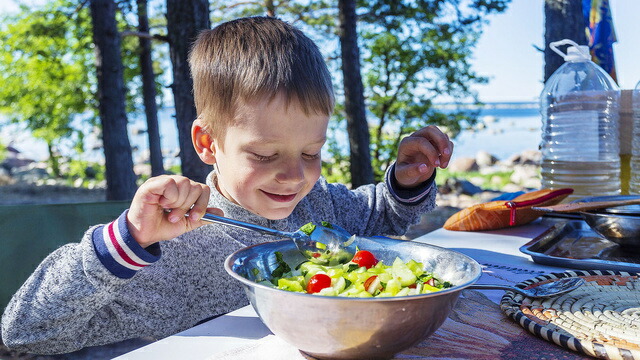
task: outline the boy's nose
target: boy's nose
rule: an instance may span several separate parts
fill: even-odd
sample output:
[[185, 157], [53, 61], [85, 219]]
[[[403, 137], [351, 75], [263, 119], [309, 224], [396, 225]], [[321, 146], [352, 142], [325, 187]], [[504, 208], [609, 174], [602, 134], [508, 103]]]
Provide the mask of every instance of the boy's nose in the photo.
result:
[[288, 160], [290, 161], [283, 162], [276, 176], [276, 180], [281, 183], [297, 183], [301, 182], [304, 178], [304, 165], [302, 161], [298, 160]]

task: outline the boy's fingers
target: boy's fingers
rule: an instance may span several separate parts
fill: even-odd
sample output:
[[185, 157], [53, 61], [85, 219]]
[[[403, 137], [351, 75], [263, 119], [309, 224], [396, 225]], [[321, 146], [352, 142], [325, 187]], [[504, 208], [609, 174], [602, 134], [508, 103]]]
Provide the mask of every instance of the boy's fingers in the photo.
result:
[[200, 193], [189, 212], [189, 217], [191, 221], [197, 221], [201, 219], [204, 214], [207, 210], [207, 206], [209, 201], [210, 190], [207, 185], [202, 185]]
[[[206, 213], [215, 215], [220, 216], [224, 216], [224, 213], [222, 209], [209, 207], [207, 208], [206, 209]], [[211, 222], [204, 220], [202, 220], [203, 215], [204, 217], [204, 212], [201, 217], [200, 215], [197, 220], [199, 220], [201, 226], [202, 225], [208, 224]]]
[[414, 136], [423, 137], [429, 139], [429, 141], [433, 143], [435, 147], [443, 151], [449, 144], [449, 137], [444, 133], [435, 125], [430, 125], [420, 129], [415, 132], [410, 136]]
[[423, 137], [415, 136], [410, 136], [402, 139], [401, 149], [402, 149], [398, 159], [399, 162], [404, 164], [419, 163], [427, 163], [424, 165], [430, 165], [434, 167], [440, 166], [439, 156], [439, 152], [429, 140]]
[[[439, 163], [435, 166], [445, 167], [448, 165], [453, 149], [453, 144], [447, 135], [434, 125], [430, 125], [413, 133], [410, 137], [422, 138], [428, 141], [436, 152], [438, 156]], [[435, 160], [429, 157], [433, 161], [435, 164]]]
[[207, 208], [206, 212], [209, 213], [220, 216], [224, 216], [224, 213], [222, 209], [216, 208]]
[[443, 152], [441, 156], [441, 168], [443, 168], [443, 169], [447, 167], [451, 158], [453, 152], [454, 144], [450, 140], [448, 141], [449, 145], [445, 149], [446, 152]]
[[208, 202], [208, 192], [206, 198], [203, 198], [203, 193], [205, 192], [204, 185], [191, 181], [187, 182], [180, 183], [180, 195], [178, 200], [172, 204], [172, 208], [171, 213], [168, 218], [170, 222], [175, 223], [180, 221], [187, 213], [194, 212], [190, 219], [197, 218], [194, 220], [199, 220], [199, 214], [202, 214]]
[[426, 164], [414, 163], [412, 164], [408, 164], [399, 166], [398, 170], [401, 176], [408, 179], [418, 179], [423, 176], [429, 171], [429, 167]]
[[[429, 160], [427, 165], [444, 168], [449, 164], [453, 150], [453, 144], [446, 135], [439, 133], [443, 136], [437, 136], [438, 139], [443, 141], [434, 142], [432, 138], [419, 135], [419, 131], [404, 139], [403, 140], [403, 147], [402, 151], [407, 157], [406, 161], [411, 162], [417, 162], [425, 160], [410, 154], [419, 153], [427, 159]], [[428, 133], [422, 128], [422, 134], [424, 135]]]

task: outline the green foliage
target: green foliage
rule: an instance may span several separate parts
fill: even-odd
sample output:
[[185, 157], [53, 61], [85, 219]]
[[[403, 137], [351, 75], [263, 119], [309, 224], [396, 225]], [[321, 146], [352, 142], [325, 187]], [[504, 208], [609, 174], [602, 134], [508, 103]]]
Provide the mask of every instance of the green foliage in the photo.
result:
[[[504, 11], [510, 0], [473, 1], [469, 0], [359, 0], [357, 5], [362, 73], [370, 127], [372, 161], [376, 180], [381, 180], [390, 163], [396, 158], [398, 145], [403, 137], [429, 124], [438, 125], [453, 138], [464, 129], [471, 127], [477, 122], [478, 112], [436, 109], [431, 100], [442, 96], [456, 102], [477, 102], [477, 95], [469, 87], [475, 83], [486, 83], [486, 79], [475, 74], [470, 67], [469, 58], [480, 34], [486, 14]], [[266, 1], [262, 2], [242, 2], [231, 5], [213, 3], [214, 23], [240, 16], [272, 14], [301, 26], [329, 57], [328, 64], [334, 75], [338, 101], [335, 114], [330, 125], [326, 150], [331, 159], [323, 164], [323, 175], [329, 179], [350, 183], [348, 145], [342, 99], [338, 39], [338, 12], [335, 2], [279, 1]]]
[[[71, 125], [75, 115], [84, 113], [94, 107], [93, 92], [96, 83], [91, 76], [92, 72], [93, 60], [89, 15], [86, 9], [76, 10], [77, 5], [70, 1], [58, 0], [45, 5], [42, 10], [33, 10], [23, 7], [17, 15], [5, 16], [1, 19], [0, 36], [0, 81], [3, 85], [0, 89], [0, 112], [5, 113], [12, 122], [25, 122], [27, 127], [32, 130], [33, 136], [43, 140], [49, 145], [51, 158], [56, 154], [56, 146], [61, 139], [71, 139], [77, 143], [82, 143], [83, 133]], [[54, 172], [59, 171], [53, 162]]]
[[425, 126], [432, 124], [440, 127], [453, 139], [461, 130], [473, 126], [477, 121], [477, 112], [452, 111], [445, 112], [433, 107], [432, 99], [443, 96], [458, 102], [471, 100], [478, 104], [477, 95], [469, 87], [475, 83], [485, 83], [486, 79], [478, 76], [470, 69], [469, 58], [481, 32], [482, 19], [487, 13], [504, 10], [509, 0], [488, 2], [415, 0], [398, 1], [394, 0], [379, 1], [360, 1], [360, 6], [366, 11], [360, 18], [362, 24], [361, 28], [363, 63], [363, 79], [369, 111], [369, 121], [371, 128], [372, 161], [376, 180], [380, 181], [397, 154], [397, 148], [402, 138]]
[[[471, 84], [487, 82], [472, 71], [469, 59], [482, 29], [485, 15], [505, 10], [510, 0], [359, 0], [357, 9], [362, 71], [370, 127], [372, 159], [377, 180], [381, 178], [396, 154], [398, 144], [403, 137], [428, 124], [438, 125], [452, 137], [477, 122], [477, 114], [467, 111], [452, 111], [435, 108], [432, 102], [435, 97], [443, 97], [454, 102], [477, 102], [476, 95], [470, 89]], [[6, 114], [11, 121], [25, 123], [35, 137], [45, 140], [49, 146], [52, 167], [57, 168], [56, 149], [62, 140], [73, 141], [78, 152], [83, 150], [83, 129], [96, 124], [96, 82], [89, 10], [73, 0], [55, 0], [44, 4], [40, 9], [23, 8], [19, 14], [0, 17], [0, 82], [0, 112]], [[348, 142], [342, 100], [338, 37], [338, 11], [335, 1], [266, 0], [261, 2], [234, 2], [211, 0], [212, 25], [240, 16], [275, 15], [300, 27], [319, 44], [334, 75], [338, 104], [330, 125], [326, 150], [329, 160], [323, 164], [323, 173], [329, 180], [350, 183]], [[138, 40], [132, 36], [124, 36], [122, 41], [128, 112], [141, 112]], [[132, 0], [119, 1], [122, 10], [117, 17], [120, 30], [136, 30], [135, 4]], [[152, 16], [164, 10], [162, 5], [150, 9], [150, 24], [155, 34], [164, 35], [166, 22], [162, 16]], [[153, 64], [158, 75], [165, 73], [161, 64], [167, 64], [167, 48], [154, 43], [155, 57], [164, 59]], [[157, 76], [158, 95], [163, 93], [162, 76]]]
[[0, 162], [6, 159], [7, 153], [7, 146], [0, 140]]
[[[104, 165], [94, 162], [85, 161], [85, 160], [68, 159], [63, 165], [66, 169], [65, 173], [63, 177], [67, 181], [69, 185], [84, 187], [88, 187], [91, 183], [95, 184], [97, 182], [104, 181], [105, 177], [105, 169]], [[81, 183], [76, 182], [81, 178]]]
[[450, 178], [462, 179], [472, 181], [476, 185], [484, 189], [491, 190], [501, 191], [506, 184], [511, 184], [512, 182], [510, 178], [514, 171], [514, 170], [497, 171], [489, 173], [481, 173], [477, 171], [461, 172], [453, 172], [448, 169], [438, 169], [435, 180], [437, 185], [440, 186], [444, 184]]
[[181, 166], [179, 165], [173, 165], [168, 169], [166, 170], [168, 174], [181, 174]]
[[[32, 8], [23, 6], [18, 14], [0, 17], [0, 81], [3, 85], [0, 89], [0, 113], [6, 114], [10, 122], [25, 124], [34, 137], [45, 141], [49, 149], [49, 164], [55, 176], [77, 176], [77, 174], [61, 174], [60, 169], [68, 169], [61, 164], [59, 147], [63, 142], [77, 154], [66, 154], [71, 156], [83, 153], [85, 131], [98, 124], [96, 96], [97, 83], [90, 11], [88, 6], [80, 6], [75, 0], [57, 0]], [[143, 113], [141, 96], [142, 88], [139, 67], [139, 42], [136, 36], [124, 36], [122, 43], [122, 50], [125, 82], [127, 89], [127, 113]], [[131, 23], [136, 21], [133, 1], [118, 2], [125, 9], [117, 14], [118, 25], [121, 30], [136, 30]], [[165, 86], [161, 80], [164, 72], [163, 61], [155, 61], [154, 65], [157, 93], [160, 100]], [[162, 25], [164, 21], [157, 16], [149, 20], [152, 25]], [[167, 58], [165, 46], [155, 51]]]

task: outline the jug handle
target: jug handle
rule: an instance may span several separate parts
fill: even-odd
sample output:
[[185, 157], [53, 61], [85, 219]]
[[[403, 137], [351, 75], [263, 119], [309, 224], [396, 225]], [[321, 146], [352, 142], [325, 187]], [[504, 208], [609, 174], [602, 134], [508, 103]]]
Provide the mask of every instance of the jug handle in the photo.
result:
[[[579, 45], [575, 42], [569, 39], [565, 39], [559, 41], [551, 42], [549, 45], [550, 49], [552, 50], [559, 55], [566, 61], [567, 59], [567, 54], [562, 52], [558, 47], [564, 45], [571, 45], [577, 48], [577, 49], [581, 49]], [[584, 54], [585, 56], [590, 57], [590, 54]]]

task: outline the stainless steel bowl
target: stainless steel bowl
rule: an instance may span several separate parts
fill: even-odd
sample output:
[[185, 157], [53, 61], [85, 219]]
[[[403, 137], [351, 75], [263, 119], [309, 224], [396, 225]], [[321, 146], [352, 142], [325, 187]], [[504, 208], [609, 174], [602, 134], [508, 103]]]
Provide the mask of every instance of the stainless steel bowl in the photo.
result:
[[[579, 212], [587, 224], [597, 233], [607, 239], [620, 245], [630, 250], [640, 251], [640, 205], [628, 205], [603, 209], [595, 211]], [[621, 195], [619, 196], [607, 196], [591, 197], [577, 200], [581, 202], [609, 201], [624, 200], [638, 198], [638, 195]]]
[[426, 244], [382, 238], [358, 238], [358, 248], [371, 251], [381, 260], [388, 264], [392, 263], [396, 256], [405, 261], [412, 259], [421, 262], [438, 277], [455, 285], [451, 288], [430, 294], [388, 298], [358, 298], [328, 297], [284, 291], [256, 283], [256, 277], [268, 277], [276, 267], [275, 252], [281, 252], [285, 261], [293, 267], [306, 260], [298, 251], [292, 241], [286, 240], [250, 246], [233, 253], [225, 260], [225, 269], [233, 277], [241, 282], [252, 305], [264, 323], [273, 333], [311, 356], [322, 359], [385, 359], [419, 342], [437, 330], [446, 319], [463, 289], [477, 281], [481, 274], [481, 267], [475, 260], [458, 252]]

